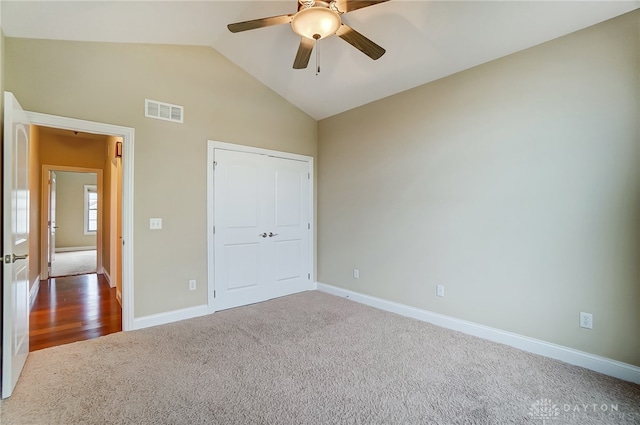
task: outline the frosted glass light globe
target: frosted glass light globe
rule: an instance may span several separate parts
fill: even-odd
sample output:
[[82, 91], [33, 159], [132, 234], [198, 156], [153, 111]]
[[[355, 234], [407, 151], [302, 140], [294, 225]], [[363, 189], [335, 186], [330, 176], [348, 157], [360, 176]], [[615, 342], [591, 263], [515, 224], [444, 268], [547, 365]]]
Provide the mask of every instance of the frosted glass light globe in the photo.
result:
[[312, 7], [298, 11], [294, 16], [291, 23], [294, 32], [301, 36], [313, 39], [321, 39], [334, 34], [340, 27], [341, 23], [341, 19], [339, 14], [327, 8], [321, 7]]

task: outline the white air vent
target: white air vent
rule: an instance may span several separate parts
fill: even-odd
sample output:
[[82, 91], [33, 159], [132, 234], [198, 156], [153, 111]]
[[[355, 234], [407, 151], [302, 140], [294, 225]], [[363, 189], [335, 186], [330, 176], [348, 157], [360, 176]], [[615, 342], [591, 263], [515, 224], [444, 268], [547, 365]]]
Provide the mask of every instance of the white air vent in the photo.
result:
[[184, 106], [170, 104], [153, 100], [145, 99], [145, 115], [146, 117], [176, 122], [183, 123]]

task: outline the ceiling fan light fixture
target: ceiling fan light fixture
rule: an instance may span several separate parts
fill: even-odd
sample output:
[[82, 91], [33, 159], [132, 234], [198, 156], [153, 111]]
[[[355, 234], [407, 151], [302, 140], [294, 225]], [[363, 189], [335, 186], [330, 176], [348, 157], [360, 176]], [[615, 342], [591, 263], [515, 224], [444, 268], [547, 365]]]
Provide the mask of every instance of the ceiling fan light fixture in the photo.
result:
[[292, 30], [299, 35], [311, 39], [321, 39], [336, 33], [341, 25], [341, 19], [339, 13], [324, 7], [312, 7], [301, 10], [295, 14], [291, 22]]

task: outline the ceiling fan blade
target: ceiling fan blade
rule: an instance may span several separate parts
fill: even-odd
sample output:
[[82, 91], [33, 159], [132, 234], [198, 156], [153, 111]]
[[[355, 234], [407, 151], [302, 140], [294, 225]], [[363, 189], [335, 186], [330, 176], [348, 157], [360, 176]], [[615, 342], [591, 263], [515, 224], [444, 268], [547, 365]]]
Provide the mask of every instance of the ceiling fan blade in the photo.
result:
[[369, 39], [343, 23], [336, 33], [341, 38], [374, 60], [378, 59], [385, 54], [386, 50]]
[[339, 0], [335, 0], [335, 5], [340, 13], [345, 13], [350, 12], [355, 10], [385, 2], [390, 0], [366, 1]]
[[293, 14], [289, 14], [287, 15], [283, 15], [252, 20], [229, 24], [228, 29], [233, 33], [266, 27], [270, 26], [290, 23], [293, 17]]
[[303, 69], [307, 67], [309, 62], [312, 51], [316, 41], [305, 37], [301, 37], [301, 41], [299, 47], [293, 66], [294, 69]]

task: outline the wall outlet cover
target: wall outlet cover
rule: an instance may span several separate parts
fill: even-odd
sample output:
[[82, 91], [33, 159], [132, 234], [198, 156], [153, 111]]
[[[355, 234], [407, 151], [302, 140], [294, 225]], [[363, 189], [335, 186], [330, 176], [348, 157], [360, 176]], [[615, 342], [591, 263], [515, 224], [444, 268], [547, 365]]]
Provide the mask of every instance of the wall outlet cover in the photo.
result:
[[579, 325], [580, 327], [588, 329], [593, 329], [593, 317], [592, 313], [580, 312]]

